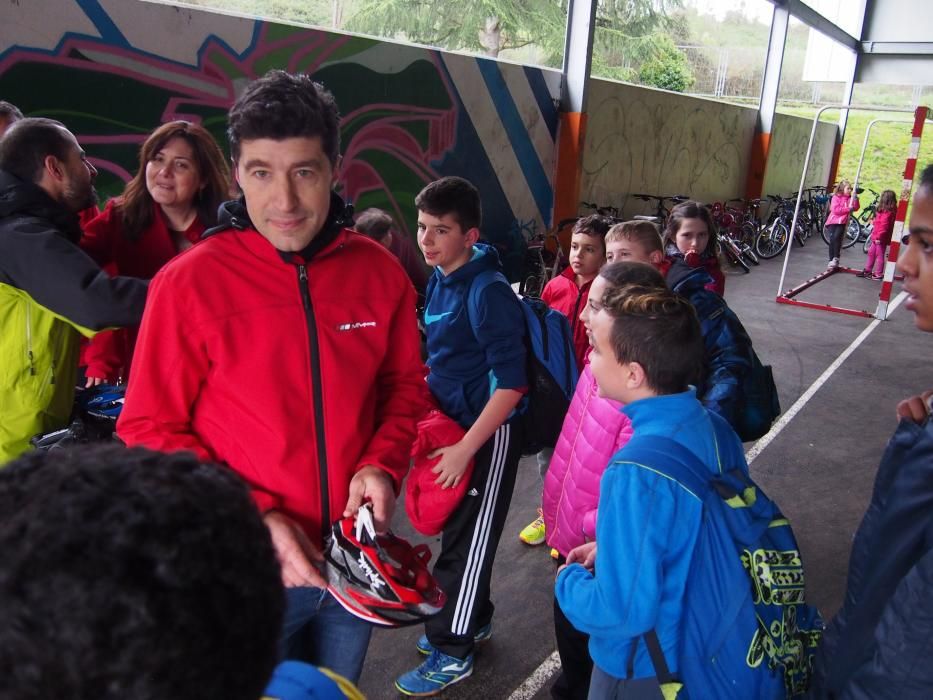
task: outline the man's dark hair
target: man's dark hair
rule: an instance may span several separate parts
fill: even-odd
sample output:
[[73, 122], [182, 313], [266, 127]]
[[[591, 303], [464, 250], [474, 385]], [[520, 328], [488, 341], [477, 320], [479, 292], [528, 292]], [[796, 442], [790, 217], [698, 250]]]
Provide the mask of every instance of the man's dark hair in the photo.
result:
[[193, 455], [181, 452], [170, 454], [110, 445], [26, 454], [0, 471], [0, 699], [43, 700], [54, 697], [81, 700], [152, 699], [199, 700], [210, 698], [257, 700], [275, 668], [284, 604], [279, 568], [268, 532], [244, 484], [231, 470], [198, 462]]
[[41, 179], [46, 157], [51, 155], [65, 162], [73, 145], [64, 132], [65, 126], [60, 122], [45, 118], [25, 118], [17, 121], [11, 126], [0, 141], [0, 169], [9, 173], [26, 182], [38, 183]]
[[14, 122], [23, 119], [24, 116], [20, 109], [11, 103], [0, 99], [0, 119], [5, 119]]
[[283, 140], [289, 138], [320, 138], [322, 149], [329, 159], [332, 166], [336, 164], [340, 149], [339, 116], [337, 105], [332, 94], [306, 74], [291, 74], [281, 70], [270, 70], [264, 76], [249, 83], [229, 112], [227, 133], [232, 157], [235, 162], [239, 158], [242, 141], [261, 139]]
[[605, 290], [601, 306], [614, 318], [610, 337], [614, 354], [618, 362], [637, 362], [644, 369], [648, 385], [659, 395], [673, 394], [685, 391], [689, 385], [698, 383], [704, 360], [704, 345], [700, 327], [695, 311], [689, 301], [665, 289], [632, 285], [626, 285]]
[[933, 163], [926, 166], [922, 171], [920, 177], [920, 183], [919, 187], [924, 187], [933, 190]]
[[460, 226], [463, 233], [473, 228], [480, 228], [482, 221], [482, 211], [479, 193], [475, 186], [464, 178], [453, 176], [448, 176], [430, 183], [419, 192], [415, 199], [416, 208], [432, 216], [440, 217], [452, 214]]
[[377, 241], [381, 241], [394, 227], [394, 222], [391, 216], [386, 212], [378, 208], [369, 208], [358, 214], [356, 218], [353, 229]]

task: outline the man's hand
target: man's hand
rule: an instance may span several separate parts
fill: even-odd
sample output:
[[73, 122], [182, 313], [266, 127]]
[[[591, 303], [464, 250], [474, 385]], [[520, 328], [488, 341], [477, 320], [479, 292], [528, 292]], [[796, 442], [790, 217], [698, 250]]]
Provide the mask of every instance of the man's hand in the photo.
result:
[[388, 473], [372, 465], [366, 465], [355, 474], [349, 485], [349, 498], [342, 517], [355, 515], [360, 506], [367, 500], [372, 503], [374, 524], [378, 533], [383, 533], [388, 529], [395, 507], [395, 496], [393, 480]]
[[588, 542], [571, 550], [568, 554], [566, 564], [580, 563], [587, 569], [591, 571], [594, 569], [597, 550], [597, 546], [596, 542]]
[[431, 469], [432, 473], [439, 474], [434, 484], [439, 484], [444, 489], [450, 488], [459, 485], [475, 453], [461, 441], [452, 445], [437, 449], [428, 455], [429, 460], [441, 456], [440, 461]]
[[277, 511], [269, 511], [264, 516], [264, 522], [269, 530], [275, 550], [281, 566], [282, 580], [285, 587], [296, 587], [311, 586], [319, 588], [327, 588], [327, 582], [316, 565], [322, 564], [325, 558], [310, 541], [298, 525], [291, 519]]
[[896, 413], [898, 420], [906, 418], [918, 424], [922, 423], [926, 419], [929, 414], [929, 406], [928, 402], [933, 393], [933, 389], [920, 395], [911, 397], [900, 402], [897, 406]]

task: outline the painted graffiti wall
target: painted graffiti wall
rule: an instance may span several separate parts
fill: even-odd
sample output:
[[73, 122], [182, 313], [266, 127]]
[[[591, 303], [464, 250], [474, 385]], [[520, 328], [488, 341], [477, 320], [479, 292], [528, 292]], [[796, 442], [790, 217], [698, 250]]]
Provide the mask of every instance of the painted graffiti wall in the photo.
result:
[[581, 200], [623, 208], [625, 216], [653, 212], [650, 206], [631, 197], [632, 193], [673, 195], [686, 194], [702, 201], [715, 201], [740, 196], [744, 191], [757, 110], [708, 100], [602, 80], [591, 80], [586, 141], [582, 175]]
[[[499, 243], [522, 228], [540, 231], [550, 223], [553, 197], [552, 182], [557, 120], [558, 73], [358, 37], [135, 0], [0, 0], [0, 97], [17, 105], [28, 115], [61, 119], [76, 135], [100, 173], [97, 187], [103, 195], [116, 196], [138, 167], [138, 147], [158, 124], [177, 118], [200, 122], [225, 146], [225, 113], [247, 82], [274, 67], [310, 73], [334, 93], [341, 111], [342, 166], [337, 189], [360, 209], [376, 205], [389, 211], [410, 236], [415, 226], [414, 196], [427, 182], [451, 173], [471, 179], [482, 193], [486, 236]], [[506, 261], [515, 276], [520, 259]]]
[[[764, 192], [786, 196], [798, 190], [812, 127], [812, 119], [777, 113], [775, 117], [764, 184]], [[820, 122], [818, 127], [805, 183], [807, 186], [826, 185], [828, 179], [838, 126], [834, 123]]]

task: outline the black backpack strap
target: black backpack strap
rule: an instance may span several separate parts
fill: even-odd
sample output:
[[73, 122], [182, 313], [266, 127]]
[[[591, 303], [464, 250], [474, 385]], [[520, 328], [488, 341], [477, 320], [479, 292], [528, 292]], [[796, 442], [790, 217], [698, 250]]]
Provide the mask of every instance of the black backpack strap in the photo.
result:
[[652, 629], [643, 636], [651, 661], [660, 684], [663, 685], [677, 682], [675, 678], [671, 674], [665, 658], [655, 629]]

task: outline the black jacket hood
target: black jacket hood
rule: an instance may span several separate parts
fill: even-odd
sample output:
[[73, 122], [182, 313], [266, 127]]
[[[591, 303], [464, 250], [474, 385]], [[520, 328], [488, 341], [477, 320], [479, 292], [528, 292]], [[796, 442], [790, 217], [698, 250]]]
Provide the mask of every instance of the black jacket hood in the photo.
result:
[[76, 244], [80, 240], [81, 232], [78, 214], [70, 211], [54, 200], [38, 185], [24, 181], [8, 172], [0, 170], [0, 219], [16, 216], [21, 217], [30, 217], [47, 221], [64, 237]]

